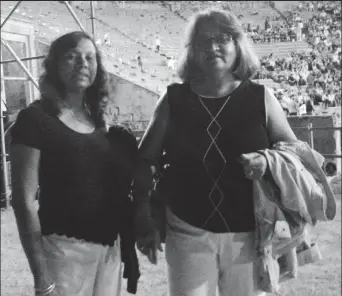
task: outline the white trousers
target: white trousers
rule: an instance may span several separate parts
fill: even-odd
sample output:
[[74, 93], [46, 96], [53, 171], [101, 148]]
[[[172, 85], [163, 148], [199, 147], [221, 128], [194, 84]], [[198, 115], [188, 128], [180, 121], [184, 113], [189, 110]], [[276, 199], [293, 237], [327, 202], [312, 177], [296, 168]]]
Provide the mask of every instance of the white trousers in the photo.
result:
[[105, 246], [54, 234], [43, 237], [43, 245], [48, 266], [52, 278], [56, 283], [56, 295], [63, 296], [119, 296], [121, 289], [121, 263], [120, 242], [119, 237], [115, 242], [113, 247]]
[[256, 254], [254, 250], [254, 233], [250, 232], [242, 233], [214, 233], [197, 228], [181, 220], [167, 208], [167, 232], [165, 248], [168, 273], [169, 287], [170, 296], [253, 296], [258, 294], [255, 289], [256, 285], [256, 280], [254, 268], [254, 262], [256, 259]]

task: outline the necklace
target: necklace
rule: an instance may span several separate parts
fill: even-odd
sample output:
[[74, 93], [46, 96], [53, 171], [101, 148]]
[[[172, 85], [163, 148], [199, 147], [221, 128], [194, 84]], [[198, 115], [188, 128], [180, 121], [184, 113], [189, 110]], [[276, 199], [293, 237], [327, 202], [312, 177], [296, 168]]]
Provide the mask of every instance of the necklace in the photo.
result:
[[[220, 114], [230, 99], [232, 97], [229, 95], [227, 95], [223, 97], [220, 98], [224, 99], [226, 99], [225, 100], [216, 115], [213, 115], [209, 108], [208, 108], [204, 102], [203, 97], [202, 97], [199, 95], [197, 95], [197, 97], [199, 100], [201, 104], [204, 108], [209, 114], [213, 119], [213, 120], [217, 120], [216, 119]], [[219, 97], [218, 99], [220, 99]], [[205, 97], [204, 98], [205, 100]]]

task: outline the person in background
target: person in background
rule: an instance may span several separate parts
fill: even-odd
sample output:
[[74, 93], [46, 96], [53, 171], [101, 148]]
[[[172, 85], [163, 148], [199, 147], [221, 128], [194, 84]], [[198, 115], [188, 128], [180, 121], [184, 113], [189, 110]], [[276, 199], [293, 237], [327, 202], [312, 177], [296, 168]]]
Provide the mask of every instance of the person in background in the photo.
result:
[[160, 39], [158, 35], [157, 34], [155, 38], [156, 52], [159, 52], [160, 50], [161, 43]]
[[175, 70], [176, 66], [176, 58], [177, 57], [173, 56], [168, 60], [167, 64], [168, 68], [169, 68], [173, 71]]
[[299, 116], [306, 115], [307, 113], [306, 107], [306, 103], [303, 101], [298, 101], [298, 114]]
[[306, 104], [306, 111], [307, 115], [313, 115], [315, 114], [314, 110], [315, 112], [312, 99], [309, 97], [308, 99], [307, 97]]
[[108, 46], [111, 46], [111, 41], [110, 41], [108, 33], [107, 32], [104, 36], [104, 44]]
[[138, 65], [139, 66], [142, 73], [144, 72], [142, 60], [141, 56], [141, 52], [139, 50], [136, 58]]
[[329, 101], [328, 106], [328, 107], [332, 107], [335, 106], [335, 94], [333, 90], [332, 89], [328, 89], [327, 92], [327, 100]]
[[[137, 144], [133, 135], [119, 127], [113, 127], [107, 132], [104, 118], [106, 102], [108, 95], [107, 74], [102, 63], [99, 51], [90, 36], [83, 32], [71, 32], [60, 37], [52, 42], [44, 64], [45, 73], [40, 77], [41, 98], [20, 111], [12, 131], [12, 204], [16, 218], [21, 242], [29, 263], [33, 276], [36, 296], [44, 295], [59, 296], [81, 295], [104, 296], [119, 296], [121, 289], [121, 248], [125, 241], [131, 250], [124, 249], [130, 256], [134, 255], [133, 217], [129, 195], [137, 153]], [[38, 185], [40, 190], [38, 212], [35, 201]]]
[[[254, 296], [256, 292], [254, 269], [256, 254], [254, 247], [255, 218], [253, 208], [253, 180], [259, 180], [267, 171], [266, 159], [256, 151], [261, 149], [270, 148], [274, 142], [296, 140], [295, 136], [278, 101], [269, 89], [251, 81], [259, 67], [259, 59], [250, 47], [243, 29], [237, 18], [230, 12], [218, 10], [209, 10], [196, 13], [189, 22], [184, 41], [183, 56], [179, 62], [178, 72], [182, 82], [169, 85], [158, 101], [155, 111], [140, 144], [140, 152], [145, 161], [145, 166], [159, 168], [160, 178], [157, 188], [159, 197], [165, 199], [167, 225], [165, 246], [170, 296], [213, 296], [219, 290], [219, 296]], [[140, 194], [135, 206], [137, 219], [136, 223], [140, 228], [137, 234], [137, 243], [140, 251], [152, 258], [151, 262], [156, 262], [157, 248], [161, 249], [160, 238], [153, 219], [149, 195], [144, 196]], [[145, 168], [146, 186], [152, 186], [152, 171]]]
[[329, 107], [330, 107], [330, 102], [328, 98], [329, 93], [330, 95], [330, 90], [328, 90], [326, 94], [325, 91], [322, 95], [322, 103], [323, 101], [322, 107], [325, 109]]

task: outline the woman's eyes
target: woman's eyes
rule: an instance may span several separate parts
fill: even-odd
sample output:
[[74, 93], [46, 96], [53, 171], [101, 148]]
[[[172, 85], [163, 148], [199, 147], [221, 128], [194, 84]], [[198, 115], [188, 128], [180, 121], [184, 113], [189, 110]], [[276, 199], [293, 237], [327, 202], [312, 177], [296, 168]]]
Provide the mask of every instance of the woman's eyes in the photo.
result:
[[[70, 53], [66, 55], [65, 58], [67, 61], [71, 61], [82, 57], [83, 56], [75, 53]], [[88, 61], [91, 61], [95, 60], [95, 56], [91, 55], [88, 55], [84, 58]]]
[[76, 55], [71, 53], [69, 54], [68, 54], [64, 57], [68, 60], [71, 60], [76, 58]]

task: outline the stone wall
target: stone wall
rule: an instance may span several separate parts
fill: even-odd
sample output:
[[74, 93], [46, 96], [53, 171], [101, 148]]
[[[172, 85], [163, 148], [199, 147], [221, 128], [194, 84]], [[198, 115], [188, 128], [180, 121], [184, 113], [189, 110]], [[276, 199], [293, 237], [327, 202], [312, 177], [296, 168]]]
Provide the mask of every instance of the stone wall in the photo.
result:
[[150, 90], [149, 90], [109, 72], [109, 85], [110, 89], [109, 106], [107, 116], [108, 125], [111, 125], [119, 123], [129, 126], [133, 130], [145, 130], [155, 108], [159, 95]]

